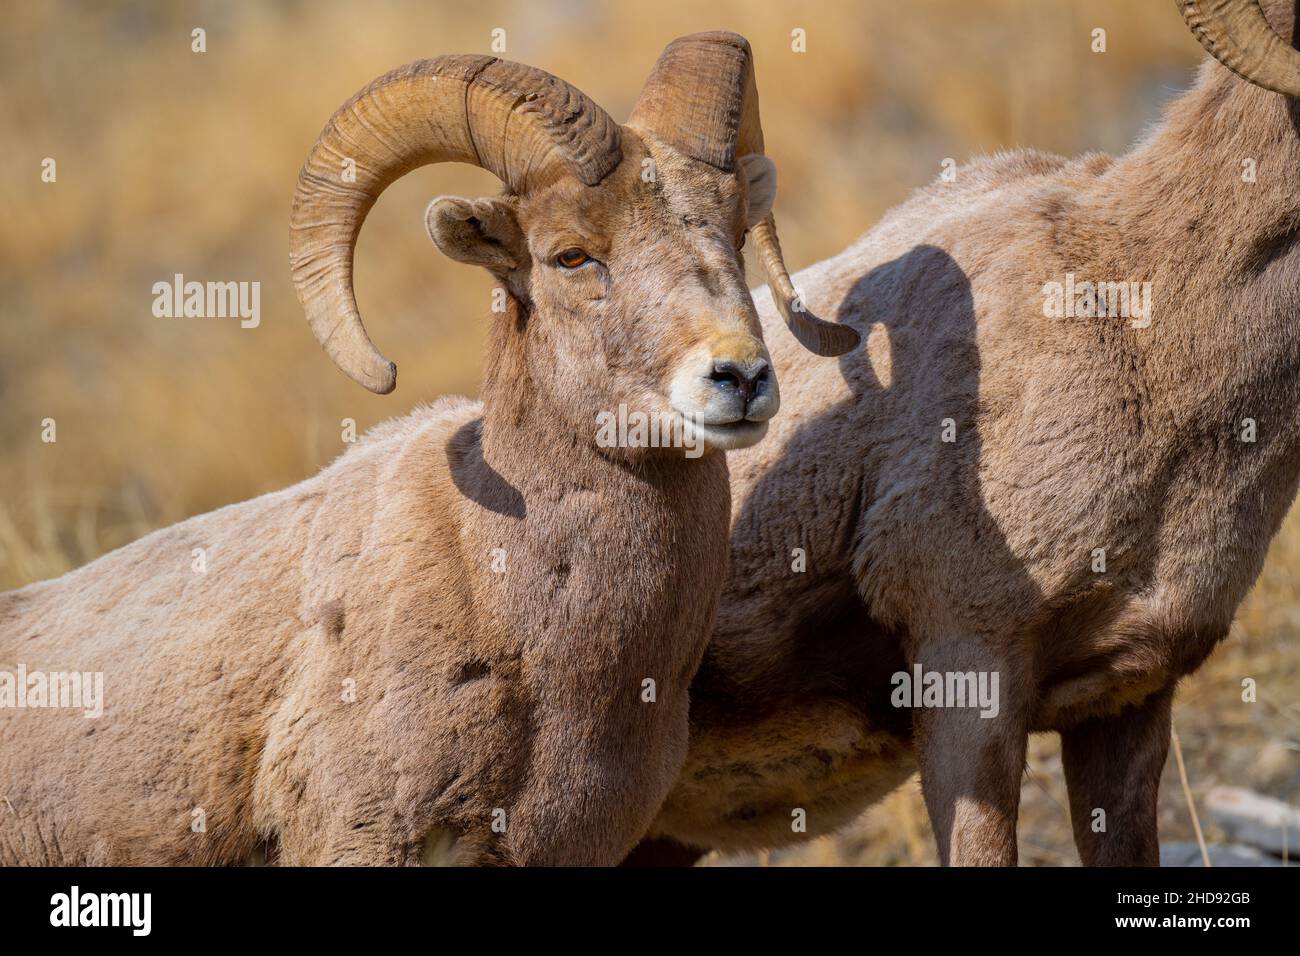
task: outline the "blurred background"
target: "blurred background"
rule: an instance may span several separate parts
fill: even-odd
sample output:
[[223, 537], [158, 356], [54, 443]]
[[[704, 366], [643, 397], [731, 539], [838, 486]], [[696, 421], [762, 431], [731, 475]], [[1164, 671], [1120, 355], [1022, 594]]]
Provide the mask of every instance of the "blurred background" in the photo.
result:
[[[813, 2], [524, 0], [221, 3], [7, 3], [0, 50], [0, 428], [0, 590], [60, 574], [159, 526], [292, 483], [314, 472], [343, 449], [341, 419], [354, 418], [358, 431], [444, 393], [476, 394], [491, 284], [487, 274], [442, 259], [423, 234], [423, 206], [437, 194], [485, 195], [499, 188], [491, 175], [461, 166], [421, 169], [388, 189], [366, 222], [356, 256], [356, 292], [373, 337], [402, 370], [397, 392], [378, 398], [347, 381], [324, 357], [302, 319], [287, 268], [287, 218], [299, 166], [332, 111], [370, 80], [398, 64], [444, 52], [490, 52], [494, 29], [504, 29], [505, 57], [538, 66], [571, 81], [622, 120], [664, 43], [683, 33], [723, 28], [746, 34], [754, 48], [768, 152], [782, 173], [777, 205], [788, 262], [797, 269], [839, 251], [952, 159], [1026, 145], [1066, 154], [1124, 150], [1190, 80], [1202, 53], [1169, 0], [817, 0]], [[1217, 784], [1238, 784], [1293, 802], [1300, 780], [1300, 515], [1292, 514], [1275, 543], [1263, 575], [1226, 644], [1180, 692], [1176, 712], [1194, 800]], [[814, 864], [929, 864], [936, 858], [915, 780], [844, 832], [794, 849], [711, 862]], [[1022, 812], [1021, 859], [1026, 864], [1076, 865], [1056, 739], [1033, 739]], [[261, 324], [244, 330], [237, 319], [155, 318], [152, 285], [178, 273], [188, 280], [261, 282]], [[1162, 794], [1162, 840], [1192, 839], [1188, 808], [1171, 755]], [[1258, 680], [1259, 703], [1241, 703], [1241, 678]], [[57, 442], [41, 441], [44, 419], [55, 419]], [[56, 182], [40, 179], [45, 158], [56, 160]], [[195, 28], [205, 30], [206, 53], [191, 52]], [[791, 49], [794, 30], [804, 30], [806, 53]], [[1105, 53], [1092, 52], [1097, 28], [1105, 30]]]

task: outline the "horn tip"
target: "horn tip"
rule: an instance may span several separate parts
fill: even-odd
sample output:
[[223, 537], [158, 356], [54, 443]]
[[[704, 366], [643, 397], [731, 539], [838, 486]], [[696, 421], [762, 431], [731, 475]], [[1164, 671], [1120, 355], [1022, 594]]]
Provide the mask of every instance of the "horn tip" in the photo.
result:
[[394, 391], [396, 387], [396, 379], [397, 371], [396, 366], [392, 361], [384, 360], [374, 367], [355, 374], [345, 368], [345, 372], [356, 382], [375, 394], [386, 395]]
[[796, 310], [795, 299], [774, 293], [774, 301], [790, 332], [806, 350], [823, 357], [838, 357], [853, 351], [861, 342], [861, 334], [852, 327], [821, 319], [802, 305]]
[[387, 361], [376, 383], [369, 386], [376, 394], [385, 395], [394, 391], [397, 383], [397, 371], [395, 363]]
[[861, 341], [860, 335], [852, 328], [820, 320], [819, 324], [810, 328], [805, 326], [796, 331], [796, 338], [810, 351], [820, 356], [830, 358], [842, 356], [855, 350]]
[[856, 349], [861, 342], [861, 337], [857, 331], [846, 326], [838, 325], [831, 325], [826, 340], [827, 351], [817, 353], [829, 357], [835, 357], [847, 354]]

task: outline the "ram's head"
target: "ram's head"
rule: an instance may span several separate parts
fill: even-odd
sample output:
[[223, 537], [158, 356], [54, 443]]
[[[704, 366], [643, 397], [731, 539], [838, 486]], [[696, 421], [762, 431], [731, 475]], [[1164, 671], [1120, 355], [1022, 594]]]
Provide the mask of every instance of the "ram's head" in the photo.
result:
[[[797, 300], [779, 249], [771, 212], [777, 176], [764, 151], [749, 43], [732, 33], [685, 36], [669, 45], [655, 67], [626, 126], [621, 127], [579, 90], [540, 70], [484, 56], [444, 56], [411, 64], [377, 80], [336, 111], [304, 165], [293, 203], [290, 257], [295, 283], [314, 333], [334, 362], [353, 379], [379, 394], [395, 388], [396, 369], [374, 346], [360, 322], [352, 286], [353, 250], [364, 218], [384, 187], [416, 167], [448, 160], [474, 164], [493, 172], [506, 185], [502, 195], [482, 199], [435, 198], [425, 220], [435, 245], [453, 259], [486, 267], [509, 289], [516, 305], [508, 334], [518, 335], [528, 382], [577, 426], [590, 425], [593, 411], [620, 406], [691, 418], [707, 446], [741, 448], [760, 438], [779, 403], [777, 386], [744, 275], [740, 249], [748, 232], [767, 271], [778, 307], [798, 340], [820, 355], [839, 355], [857, 344], [854, 330], [817, 319]], [[341, 172], [347, 159], [355, 162], [355, 181], [344, 181]]]

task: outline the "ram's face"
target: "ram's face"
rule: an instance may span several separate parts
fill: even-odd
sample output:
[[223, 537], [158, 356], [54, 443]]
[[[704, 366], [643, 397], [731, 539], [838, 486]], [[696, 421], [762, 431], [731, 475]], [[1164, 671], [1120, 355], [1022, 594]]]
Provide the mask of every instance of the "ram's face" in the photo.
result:
[[[715, 450], [746, 447], [762, 437], [779, 404], [777, 384], [744, 275], [741, 247], [751, 221], [766, 215], [772, 201], [770, 164], [760, 157], [749, 157], [732, 173], [723, 172], [630, 130], [624, 130], [622, 163], [597, 186], [586, 186], [570, 176], [526, 196], [473, 201], [437, 199], [428, 214], [429, 231], [440, 248], [457, 258], [490, 266], [530, 308], [521, 328], [532, 385], [571, 419], [571, 425], [593, 431], [602, 412], [614, 415], [639, 413], [689, 430], [684, 434]], [[462, 225], [464, 212], [473, 211], [474, 224]], [[488, 260], [496, 250], [502, 255], [495, 267]]]
[[[366, 214], [387, 184], [420, 165], [452, 161], [476, 164], [495, 173], [507, 187], [504, 196], [476, 200], [442, 197], [430, 204], [425, 219], [432, 239], [451, 258], [485, 267], [514, 294], [509, 319], [496, 325], [494, 343], [517, 389], [530, 389], [581, 435], [604, 413], [622, 412], [689, 425], [697, 447], [738, 448], [757, 441], [778, 405], [776, 385], [744, 278], [739, 248], [748, 228], [772, 287], [774, 303], [797, 340], [819, 355], [841, 355], [857, 344], [857, 332], [809, 314], [788, 277], [770, 211], [775, 192], [775, 169], [765, 156], [752, 54], [743, 36], [720, 32], [689, 35], [670, 42], [652, 70], [624, 127], [576, 88], [540, 70], [482, 55], [447, 55], [408, 64], [377, 79], [335, 112], [302, 168], [292, 207], [290, 256], [295, 285], [313, 332], [331, 359], [355, 381], [382, 395], [396, 387], [396, 366], [377, 349], [362, 324], [351, 281], [355, 241]], [[340, 182], [339, 158], [354, 160], [356, 177]]]

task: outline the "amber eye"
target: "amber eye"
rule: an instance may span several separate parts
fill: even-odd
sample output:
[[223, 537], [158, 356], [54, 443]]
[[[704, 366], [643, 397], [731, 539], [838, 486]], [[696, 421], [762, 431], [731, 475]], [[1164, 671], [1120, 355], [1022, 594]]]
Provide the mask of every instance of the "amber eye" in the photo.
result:
[[556, 257], [556, 261], [559, 266], [566, 269], [575, 269], [590, 261], [588, 255], [580, 248], [574, 247], [565, 250]]

